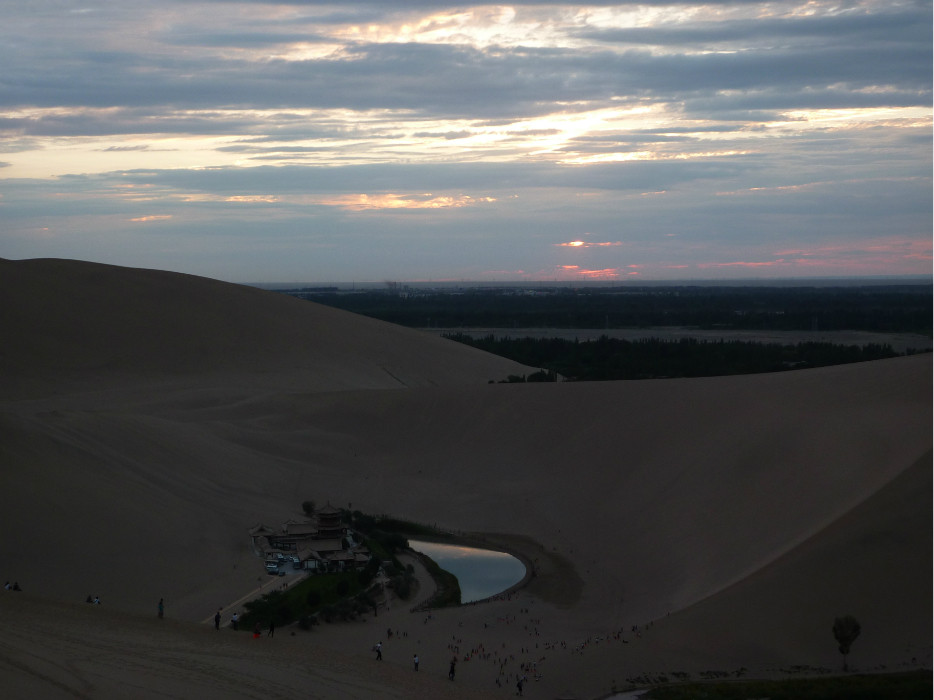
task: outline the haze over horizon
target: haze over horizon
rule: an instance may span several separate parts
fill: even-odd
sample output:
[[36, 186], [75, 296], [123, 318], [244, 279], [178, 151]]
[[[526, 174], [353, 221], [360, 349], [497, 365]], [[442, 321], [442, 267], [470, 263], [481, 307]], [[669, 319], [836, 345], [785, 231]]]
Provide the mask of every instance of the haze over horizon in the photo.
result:
[[184, 272], [235, 282], [423, 281], [530, 282], [737, 280], [906, 277], [932, 274], [932, 6], [920, 0], [633, 2], [345, 2], [206, 0], [50, 2], [1, 0], [0, 62], [0, 258], [57, 257]]

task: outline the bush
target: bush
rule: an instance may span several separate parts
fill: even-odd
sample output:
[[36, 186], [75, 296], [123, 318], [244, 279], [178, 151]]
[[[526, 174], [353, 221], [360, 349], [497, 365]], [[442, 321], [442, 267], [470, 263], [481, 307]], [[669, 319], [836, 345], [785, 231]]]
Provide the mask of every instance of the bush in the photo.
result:
[[244, 605], [246, 611], [242, 618], [242, 629], [250, 629], [257, 622], [265, 626], [270, 620], [274, 620], [277, 626], [283, 626], [299, 620], [304, 616], [317, 614], [320, 610], [326, 620], [321, 605], [333, 606], [340, 598], [358, 593], [362, 588], [354, 571], [337, 574], [324, 574], [308, 578], [287, 591], [274, 591]]
[[396, 576], [391, 581], [393, 589], [398, 597], [403, 600], [407, 600], [411, 593], [411, 587], [407, 577], [401, 576]]

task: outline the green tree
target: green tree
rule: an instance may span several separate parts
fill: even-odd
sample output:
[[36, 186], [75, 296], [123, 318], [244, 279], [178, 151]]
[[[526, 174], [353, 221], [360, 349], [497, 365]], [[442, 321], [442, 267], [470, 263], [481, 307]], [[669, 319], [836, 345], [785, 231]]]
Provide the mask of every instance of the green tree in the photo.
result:
[[835, 638], [838, 643], [840, 652], [844, 657], [844, 671], [848, 671], [847, 662], [847, 658], [852, 644], [860, 634], [861, 630], [860, 623], [852, 616], [848, 615], [834, 619], [833, 632]]

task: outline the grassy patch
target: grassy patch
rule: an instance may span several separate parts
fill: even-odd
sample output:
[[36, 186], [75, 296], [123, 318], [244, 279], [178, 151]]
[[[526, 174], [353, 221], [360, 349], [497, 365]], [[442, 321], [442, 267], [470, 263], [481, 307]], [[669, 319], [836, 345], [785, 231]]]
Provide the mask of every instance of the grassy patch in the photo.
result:
[[700, 698], [707, 700], [745, 700], [764, 698], [771, 700], [874, 700], [882, 698], [886, 700], [903, 700], [928, 699], [932, 697], [932, 675], [930, 670], [904, 673], [878, 674], [780, 680], [754, 680], [687, 683], [654, 688], [648, 691], [643, 697], [651, 700], [694, 700]]
[[351, 619], [371, 608], [366, 598], [360, 572], [348, 572], [310, 576], [290, 589], [273, 591], [245, 604], [246, 613], [241, 617], [241, 627], [250, 631], [257, 622], [264, 628], [273, 620], [277, 626], [283, 626], [307, 617], [319, 615], [326, 618]]
[[461, 605], [461, 593], [458, 580], [454, 575], [440, 567], [436, 562], [426, 555], [420, 553], [418, 557], [434, 581], [437, 587], [435, 594], [420, 607], [425, 608], [437, 608]]

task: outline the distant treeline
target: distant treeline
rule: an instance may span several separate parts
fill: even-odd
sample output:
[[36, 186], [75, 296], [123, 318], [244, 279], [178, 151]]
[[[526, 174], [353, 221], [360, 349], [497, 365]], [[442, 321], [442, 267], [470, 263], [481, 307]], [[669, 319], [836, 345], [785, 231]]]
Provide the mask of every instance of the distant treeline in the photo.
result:
[[843, 346], [829, 343], [805, 342], [796, 344], [760, 343], [744, 341], [709, 341], [694, 339], [667, 340], [649, 339], [630, 341], [603, 336], [596, 340], [583, 342], [556, 338], [497, 338], [491, 334], [480, 339], [456, 332], [445, 337], [524, 364], [545, 370], [525, 378], [513, 377], [512, 381], [555, 381], [555, 373], [566, 379], [579, 381], [714, 376], [770, 372], [890, 358], [900, 355], [888, 345]]
[[460, 328], [474, 327], [505, 328], [638, 328], [661, 326], [685, 326], [703, 329], [789, 330], [851, 330], [931, 334], [934, 309], [930, 284], [884, 286], [798, 287], [711, 287], [707, 286], [521, 289], [464, 289], [456, 291], [428, 292], [393, 286], [388, 289], [343, 294], [294, 290], [289, 291], [296, 296], [409, 327]]

